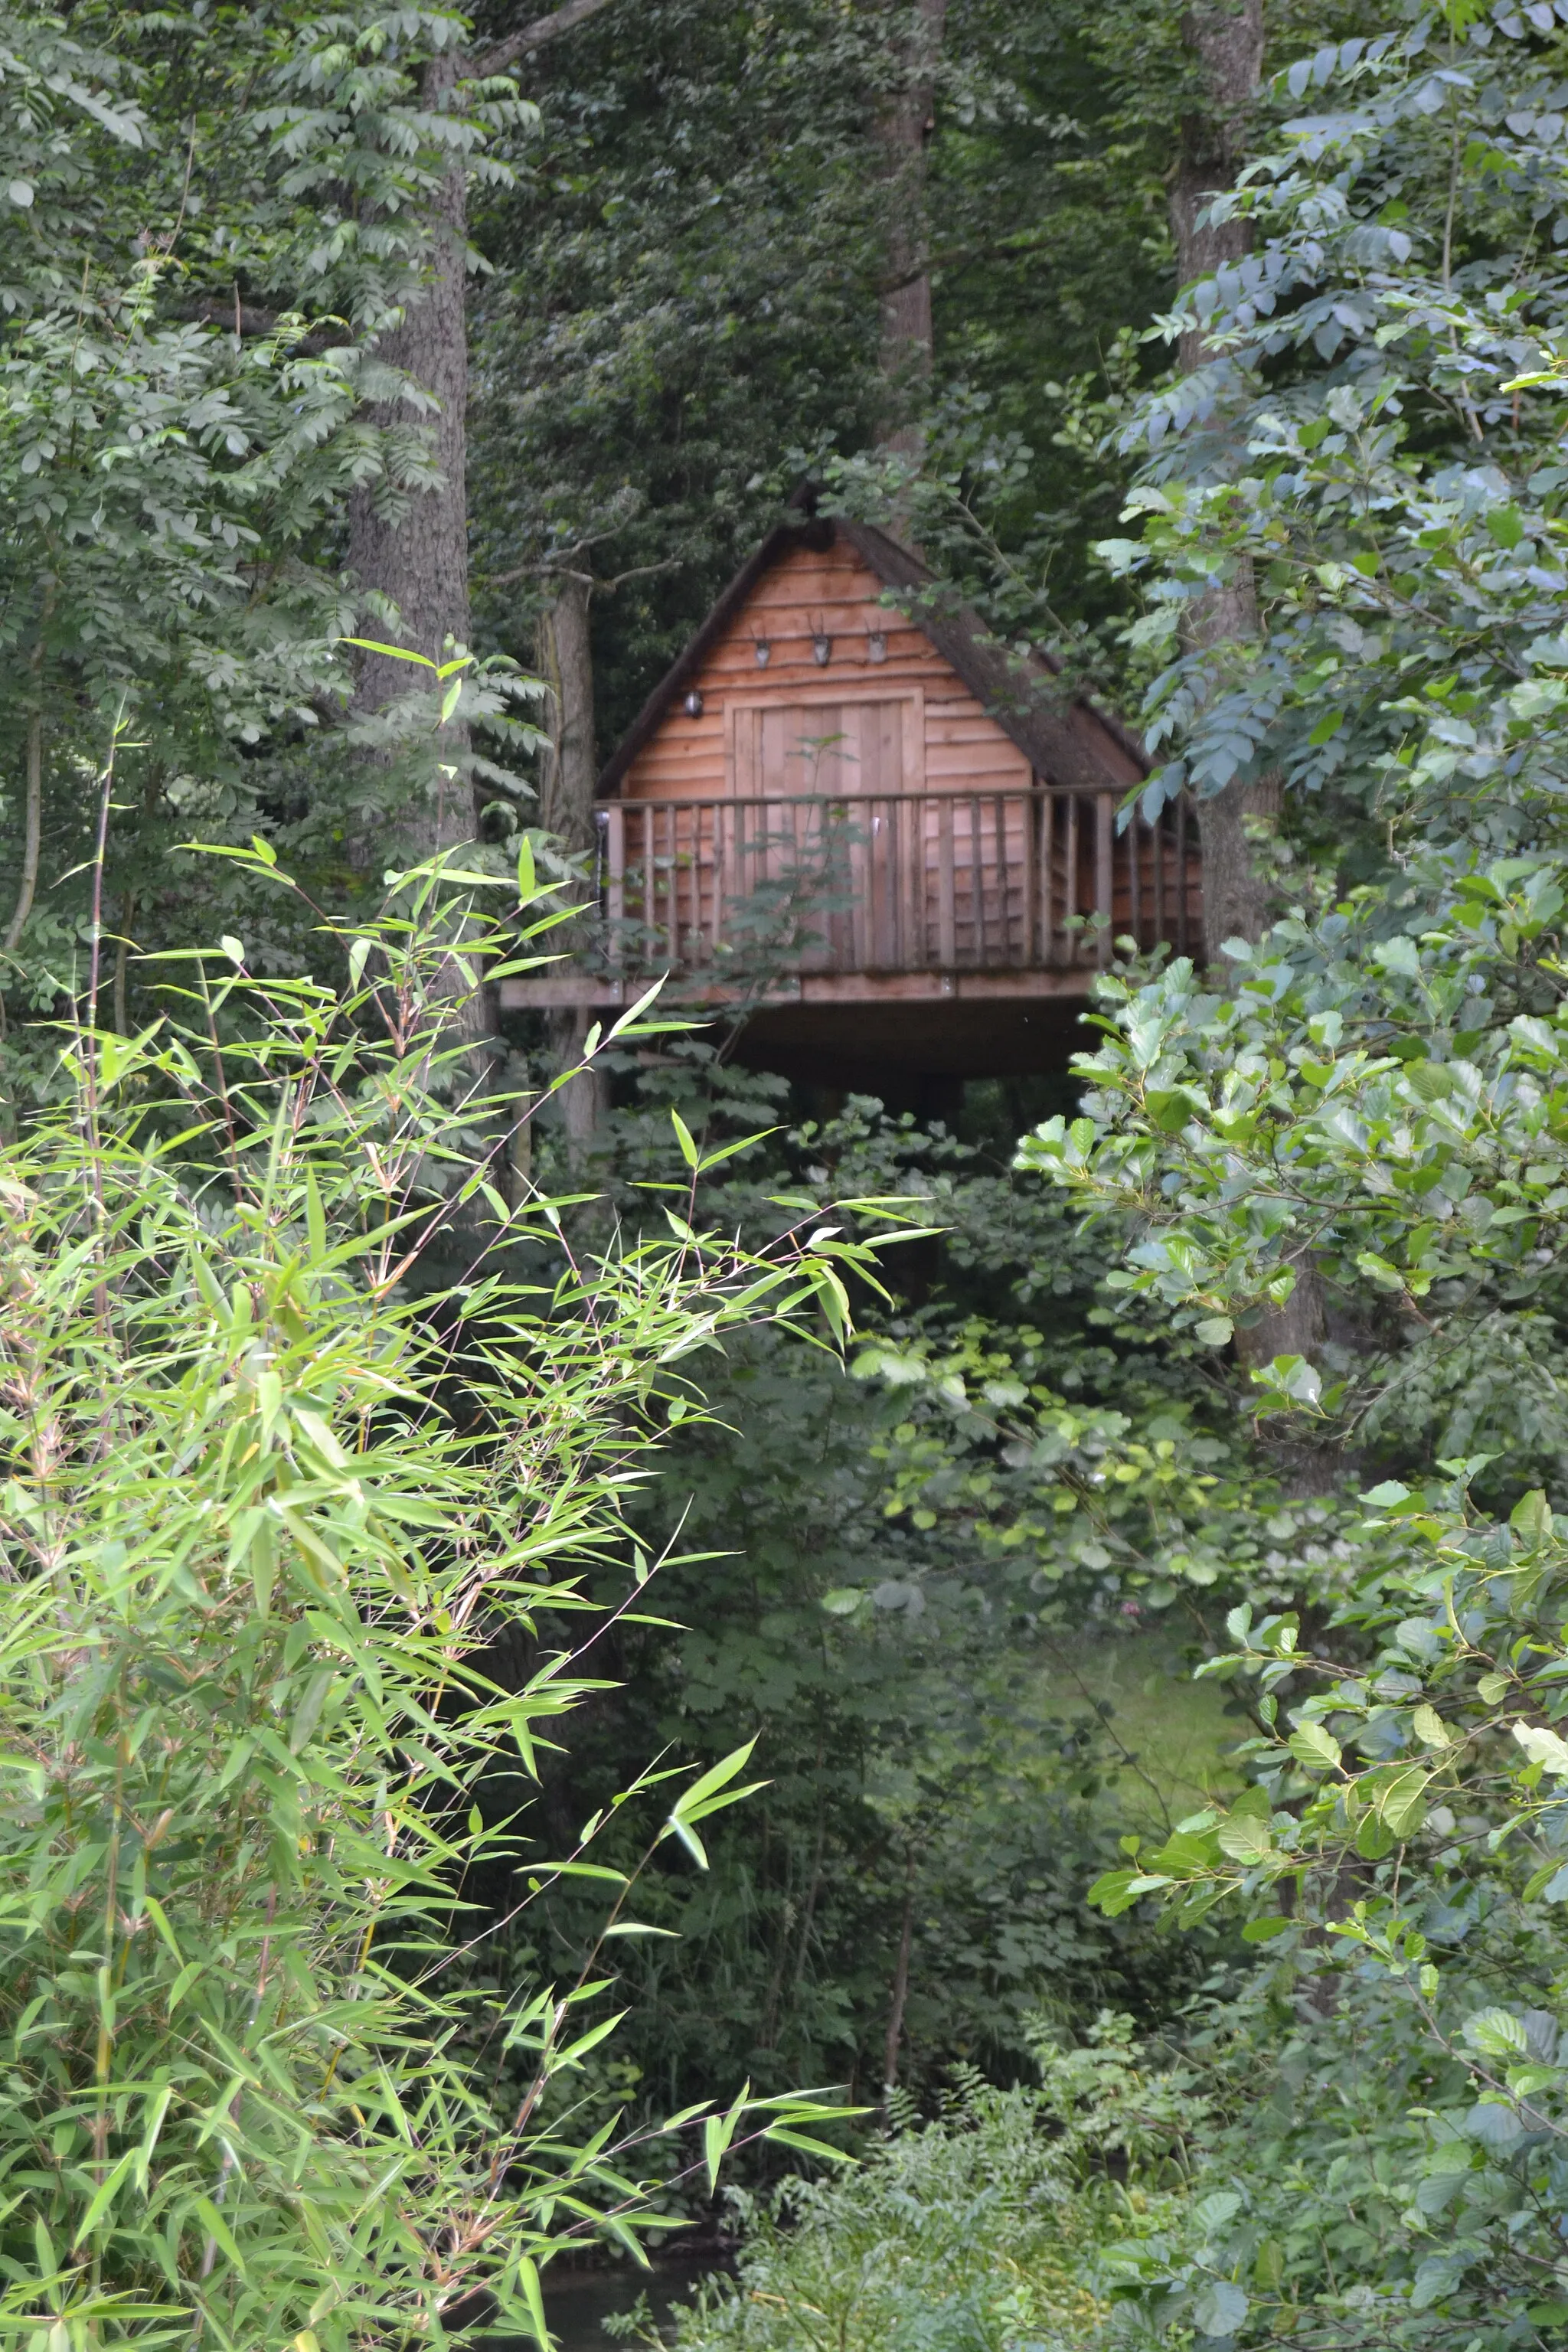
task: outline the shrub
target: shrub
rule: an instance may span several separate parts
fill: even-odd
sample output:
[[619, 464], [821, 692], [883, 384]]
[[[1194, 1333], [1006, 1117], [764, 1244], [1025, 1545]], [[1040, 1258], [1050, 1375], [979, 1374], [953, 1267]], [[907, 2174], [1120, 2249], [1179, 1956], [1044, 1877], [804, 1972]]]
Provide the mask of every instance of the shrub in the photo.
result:
[[1100, 2275], [1101, 2256], [1112, 2241], [1139, 2241], [1183, 2204], [1182, 2128], [1196, 2120], [1184, 2077], [1151, 2071], [1132, 2052], [1128, 2021], [1103, 2015], [1084, 2048], [1063, 2051], [1036, 2033], [1041, 2084], [1000, 2090], [966, 2070], [939, 2116], [924, 2125], [900, 2102], [891, 2131], [854, 2171], [830, 2179], [788, 2180], [767, 2200], [731, 2193], [745, 2234], [736, 2280], [709, 2284], [691, 2311], [678, 2314], [677, 2352], [1062, 2352], [1101, 2341], [1110, 2315]]

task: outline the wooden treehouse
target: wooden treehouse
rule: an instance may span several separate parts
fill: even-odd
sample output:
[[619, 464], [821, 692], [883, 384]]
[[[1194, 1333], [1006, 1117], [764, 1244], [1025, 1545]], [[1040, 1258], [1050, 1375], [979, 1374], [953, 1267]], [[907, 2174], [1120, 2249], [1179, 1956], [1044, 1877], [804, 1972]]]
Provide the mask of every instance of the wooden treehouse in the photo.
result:
[[669, 973], [668, 1000], [742, 1023], [742, 1055], [792, 1075], [886, 1090], [886, 1081], [1005, 1075], [1063, 1066], [1077, 1017], [1115, 935], [1197, 950], [1201, 939], [1197, 842], [1184, 807], [1118, 828], [1120, 805], [1145, 772], [1139, 748], [1112, 718], [1061, 689], [1048, 659], [1018, 660], [987, 641], [974, 618], [921, 604], [930, 575], [906, 548], [876, 528], [815, 519], [778, 528], [742, 570], [647, 703], [602, 774], [597, 815], [598, 943], [571, 966], [502, 985], [506, 1007], [628, 1003], [658, 972]]

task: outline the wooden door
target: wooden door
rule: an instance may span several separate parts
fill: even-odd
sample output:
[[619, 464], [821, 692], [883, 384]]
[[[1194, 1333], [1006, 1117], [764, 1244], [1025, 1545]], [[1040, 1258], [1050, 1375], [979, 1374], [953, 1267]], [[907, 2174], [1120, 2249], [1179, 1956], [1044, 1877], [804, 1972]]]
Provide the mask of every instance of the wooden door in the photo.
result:
[[768, 799], [896, 793], [921, 789], [924, 761], [920, 695], [908, 693], [872, 698], [821, 696], [792, 701], [731, 705], [727, 768], [728, 788], [732, 798]]
[[731, 707], [727, 767], [731, 797], [758, 804], [753, 820], [736, 811], [736, 838], [750, 834], [740, 865], [754, 876], [752, 888], [795, 889], [800, 900], [799, 960], [804, 968], [847, 971], [903, 968], [909, 960], [917, 903], [912, 866], [919, 855], [918, 794], [923, 779], [923, 708], [920, 693], [870, 697], [828, 695]]

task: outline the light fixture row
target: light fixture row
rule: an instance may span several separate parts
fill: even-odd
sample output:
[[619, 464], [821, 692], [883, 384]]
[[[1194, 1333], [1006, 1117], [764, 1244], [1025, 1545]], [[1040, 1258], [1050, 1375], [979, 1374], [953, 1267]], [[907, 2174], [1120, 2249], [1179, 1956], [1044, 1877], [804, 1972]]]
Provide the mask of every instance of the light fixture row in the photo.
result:
[[[818, 630], [813, 633], [811, 641], [814, 660], [819, 667], [827, 666], [833, 656], [835, 638], [826, 631]], [[883, 664], [888, 656], [886, 632], [879, 630], [868, 633], [867, 639], [867, 659], [873, 664]], [[753, 640], [754, 658], [758, 667], [764, 668], [771, 664], [773, 646], [770, 640], [760, 637]]]
[[[813, 658], [818, 667], [826, 667], [832, 659], [836, 641], [830, 634], [817, 630], [811, 637]], [[876, 630], [868, 633], [866, 639], [866, 658], [871, 665], [884, 664], [889, 656], [886, 632]], [[704, 710], [704, 698], [700, 689], [693, 688], [684, 696], [682, 708], [689, 717], [699, 718]], [[765, 669], [770, 666], [773, 648], [770, 639], [759, 637], [753, 640], [754, 659], [757, 667]]]

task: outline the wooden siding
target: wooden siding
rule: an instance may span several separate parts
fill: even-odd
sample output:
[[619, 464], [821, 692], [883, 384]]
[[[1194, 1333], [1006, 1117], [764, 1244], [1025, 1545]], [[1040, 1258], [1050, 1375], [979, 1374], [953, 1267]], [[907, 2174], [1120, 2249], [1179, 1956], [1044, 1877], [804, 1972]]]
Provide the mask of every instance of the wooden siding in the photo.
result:
[[[921, 772], [905, 772], [904, 790], [1009, 790], [1031, 783], [1030, 763], [917, 627], [880, 603], [881, 584], [849, 548], [838, 543], [827, 550], [793, 549], [763, 577], [730, 629], [711, 649], [691, 682], [704, 701], [700, 716], [689, 718], [678, 702], [633, 761], [622, 788], [626, 799], [712, 799], [757, 789], [746, 776], [744, 739], [739, 780], [731, 750], [737, 713], [769, 703], [784, 711], [821, 708], [826, 735], [828, 713], [917, 695], [923, 710]], [[1089, 711], [1079, 711], [1072, 719], [1092, 731], [1111, 782], [1137, 781], [1133, 761]], [[831, 658], [825, 667], [815, 660], [812, 643], [821, 634], [832, 640]], [[893, 782], [879, 762], [877, 776], [860, 789], [881, 790]], [[884, 640], [886, 659], [869, 658], [873, 635]], [[759, 641], [771, 648], [765, 668], [755, 658]]]

